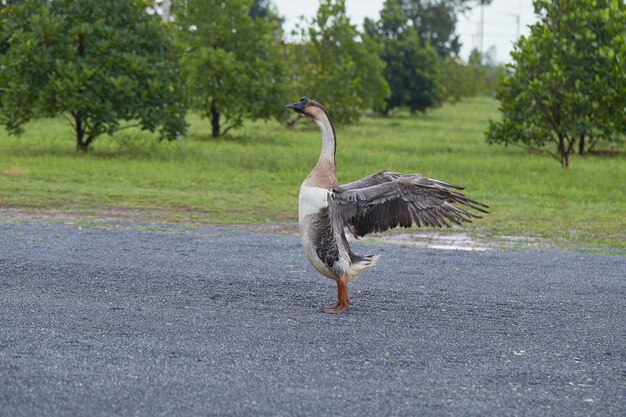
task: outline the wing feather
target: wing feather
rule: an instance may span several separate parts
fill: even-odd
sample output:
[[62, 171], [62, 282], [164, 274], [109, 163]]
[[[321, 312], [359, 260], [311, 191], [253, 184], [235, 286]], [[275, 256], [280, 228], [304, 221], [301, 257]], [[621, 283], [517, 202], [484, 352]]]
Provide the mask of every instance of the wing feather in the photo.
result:
[[332, 192], [329, 200], [332, 220], [340, 228], [347, 227], [356, 238], [374, 232], [380, 232], [397, 227], [426, 226], [449, 227], [453, 224], [459, 225], [481, 216], [469, 210], [470, 209], [487, 214], [487, 206], [456, 191], [464, 188], [415, 174], [408, 175], [385, 171], [380, 172], [351, 183], [339, 186]]
[[375, 185], [386, 183], [400, 178], [404, 174], [400, 174], [388, 171], [381, 171], [377, 173], [361, 179], [351, 183], [341, 185], [338, 187], [340, 190], [344, 190], [361, 189]]

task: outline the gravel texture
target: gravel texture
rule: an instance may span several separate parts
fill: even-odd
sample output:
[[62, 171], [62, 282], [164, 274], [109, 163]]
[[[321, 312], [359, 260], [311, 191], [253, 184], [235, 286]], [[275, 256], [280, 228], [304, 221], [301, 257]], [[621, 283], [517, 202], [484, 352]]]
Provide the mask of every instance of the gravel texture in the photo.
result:
[[625, 416], [626, 407], [626, 257], [552, 251], [450, 251], [355, 244], [355, 253], [384, 255], [378, 265], [349, 287], [353, 307], [342, 315], [322, 314], [319, 308], [335, 304], [335, 284], [319, 275], [306, 263], [296, 236], [258, 233], [238, 228], [200, 228], [114, 223], [94, 227], [30, 222], [14, 224], [0, 222], [0, 416], [425, 416]]

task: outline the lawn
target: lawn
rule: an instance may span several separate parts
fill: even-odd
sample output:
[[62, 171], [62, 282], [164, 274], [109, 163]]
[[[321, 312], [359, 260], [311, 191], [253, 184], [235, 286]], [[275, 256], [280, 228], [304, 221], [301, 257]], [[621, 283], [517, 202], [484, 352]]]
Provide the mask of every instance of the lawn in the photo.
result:
[[[223, 139], [209, 138], [210, 124], [192, 115], [188, 136], [176, 142], [160, 142], [150, 133], [129, 130], [112, 137], [98, 137], [87, 155], [76, 154], [72, 134], [64, 119], [48, 119], [30, 123], [23, 137], [15, 138], [0, 130], [0, 208], [20, 207], [41, 211], [70, 209], [74, 212], [92, 214], [111, 209], [132, 210], [159, 221], [170, 222], [228, 224], [290, 224], [297, 220], [297, 197], [299, 185], [317, 161], [320, 145], [319, 133], [312, 124], [303, 121], [291, 129], [275, 122], [251, 122]], [[462, 230], [488, 238], [503, 236], [524, 236], [541, 237], [562, 246], [590, 245], [626, 248], [626, 161], [624, 157], [573, 156], [570, 169], [564, 171], [555, 160], [516, 148], [486, 145], [484, 135], [488, 120], [498, 117], [497, 102], [488, 98], [476, 98], [417, 116], [400, 113], [389, 118], [365, 117], [356, 126], [338, 127], [337, 165], [340, 182], [349, 182], [382, 169], [419, 173], [466, 187], [469, 195], [490, 205], [492, 213]]]

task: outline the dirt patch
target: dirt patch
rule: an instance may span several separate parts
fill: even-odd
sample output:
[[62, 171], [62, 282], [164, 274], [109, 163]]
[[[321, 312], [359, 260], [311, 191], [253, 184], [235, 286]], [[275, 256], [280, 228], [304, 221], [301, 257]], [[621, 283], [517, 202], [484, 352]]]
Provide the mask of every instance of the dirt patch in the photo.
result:
[[23, 175], [29, 172], [28, 171], [28, 170], [24, 168], [20, 167], [8, 167], [10, 168], [0, 169], [0, 176], [13, 177], [15, 177]]
[[150, 210], [126, 208], [100, 208], [92, 209], [52, 208], [48, 207], [44, 209], [33, 207], [0, 207], [0, 218], [9, 219], [14, 221], [27, 220], [36, 220], [58, 222], [96, 221], [109, 222], [121, 222], [125, 221], [151, 223], [177, 224], [184, 225], [196, 225], [213, 224], [210, 220], [210, 214], [203, 212], [194, 212], [188, 211], [184, 213], [161, 210]]
[[[224, 224], [213, 221], [209, 213], [192, 211], [178, 212], [124, 208], [71, 209], [65, 208], [58, 208], [0, 207], [0, 220], [11, 221], [36, 221], [74, 223], [91, 222], [122, 222], [155, 223], [188, 226], [207, 226], [211, 225], [241, 227], [264, 233], [281, 233], [298, 235], [298, 223], [288, 221], [270, 224]], [[549, 243], [540, 238], [520, 236], [476, 236], [463, 232], [450, 232], [444, 233], [436, 231], [418, 230], [412, 233], [397, 229], [380, 234], [369, 235], [358, 240], [374, 244], [388, 244], [436, 249], [451, 250], [483, 251], [507, 248], [530, 248], [549, 247]], [[349, 240], [355, 240], [348, 235]]]

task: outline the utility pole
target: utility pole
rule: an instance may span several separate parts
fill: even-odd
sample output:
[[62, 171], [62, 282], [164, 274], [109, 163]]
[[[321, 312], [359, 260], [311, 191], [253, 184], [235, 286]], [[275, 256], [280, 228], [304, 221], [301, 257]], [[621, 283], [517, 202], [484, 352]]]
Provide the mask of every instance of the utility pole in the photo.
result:
[[481, 62], [484, 54], [484, 10], [485, 6], [483, 1], [481, 1], [481, 7], [480, 28], [480, 50]]
[[514, 17], [516, 20], [516, 39], [519, 39], [520, 33], [520, 14], [512, 13], [509, 14]]
[[167, 23], [169, 20], [172, 0], [162, 0], [161, 6], [160, 7], [162, 12], [161, 16], [164, 23]]

